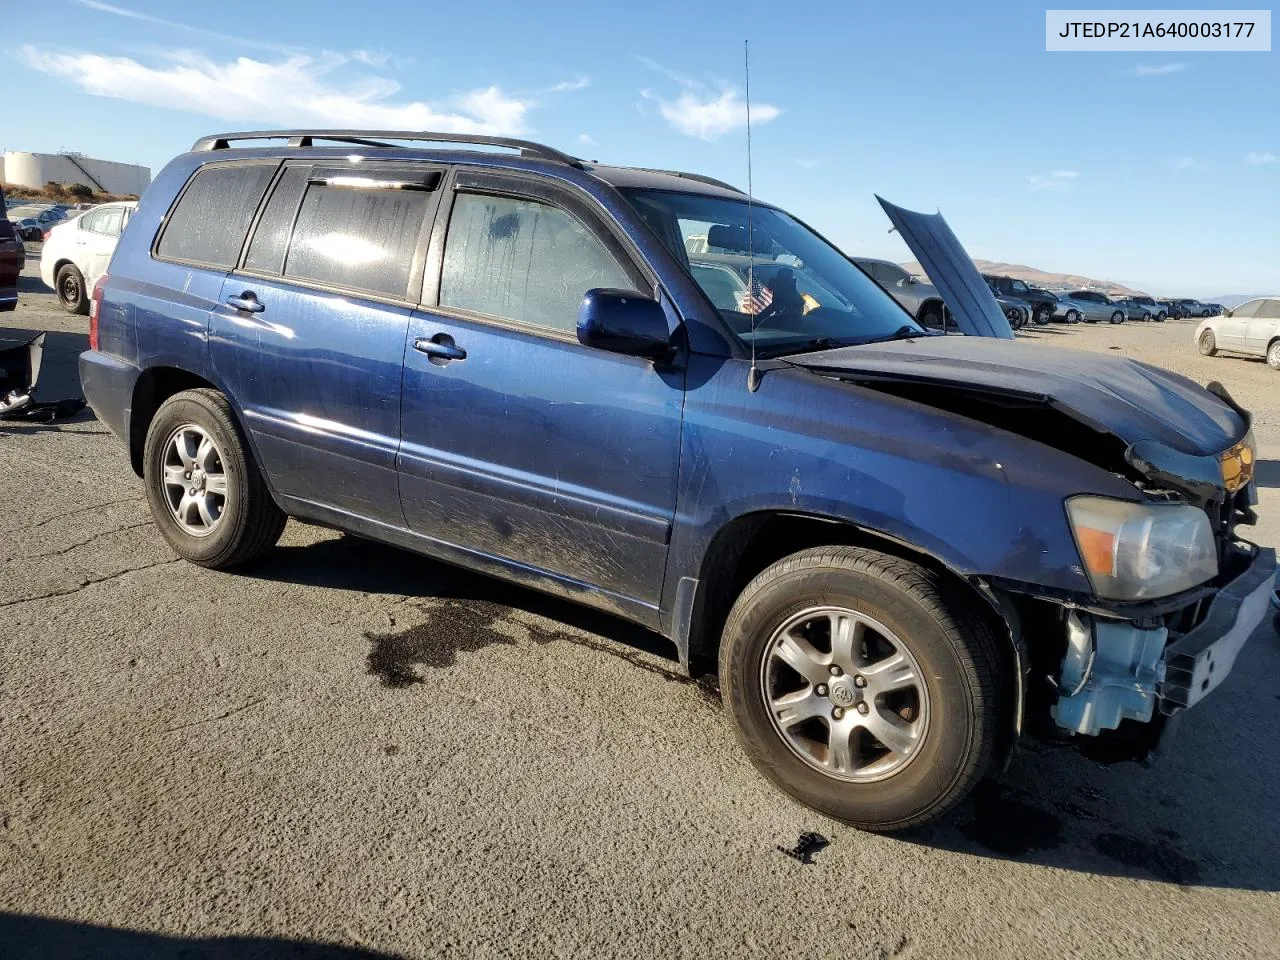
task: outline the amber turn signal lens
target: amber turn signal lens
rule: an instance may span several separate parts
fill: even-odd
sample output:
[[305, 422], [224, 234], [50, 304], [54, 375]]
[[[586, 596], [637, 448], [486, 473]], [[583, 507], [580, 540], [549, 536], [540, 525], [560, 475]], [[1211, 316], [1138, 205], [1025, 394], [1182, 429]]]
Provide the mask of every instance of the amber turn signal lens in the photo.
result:
[[1252, 432], [1243, 439], [1243, 440], [1220, 455], [1220, 461], [1223, 483], [1228, 492], [1234, 493], [1250, 483], [1253, 479], [1255, 467], [1255, 457]]
[[1111, 532], [1085, 527], [1078, 527], [1076, 532], [1082, 557], [1090, 573], [1111, 576], [1115, 575], [1115, 552], [1116, 538]]

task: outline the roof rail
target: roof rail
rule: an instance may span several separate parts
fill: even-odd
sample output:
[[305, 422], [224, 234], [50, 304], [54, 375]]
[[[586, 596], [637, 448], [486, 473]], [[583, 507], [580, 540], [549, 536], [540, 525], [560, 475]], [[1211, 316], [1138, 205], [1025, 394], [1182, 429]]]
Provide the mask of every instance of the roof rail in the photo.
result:
[[736, 193], [743, 194], [743, 190], [726, 182], [704, 175], [679, 171], [654, 168], [632, 168], [642, 172], [646, 172], [669, 175], [722, 188]]
[[222, 133], [202, 137], [192, 146], [192, 152], [197, 152], [230, 149], [233, 142], [240, 141], [270, 139], [287, 139], [289, 147], [311, 148], [316, 140], [373, 147], [391, 147], [395, 145], [381, 141], [390, 140], [469, 144], [517, 149], [522, 156], [565, 164], [580, 169], [584, 168], [581, 161], [554, 148], [526, 140], [486, 135], [416, 131], [385, 131], [326, 129], [322, 130], [290, 130], [256, 131]]

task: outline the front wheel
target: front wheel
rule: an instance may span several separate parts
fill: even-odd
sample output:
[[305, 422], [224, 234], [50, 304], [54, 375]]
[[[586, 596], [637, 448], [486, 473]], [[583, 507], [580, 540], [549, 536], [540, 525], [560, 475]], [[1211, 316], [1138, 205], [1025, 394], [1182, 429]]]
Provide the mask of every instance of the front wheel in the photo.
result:
[[1217, 351], [1216, 344], [1216, 339], [1212, 330], [1205, 330], [1198, 340], [1198, 346], [1200, 354], [1204, 356], [1209, 357], [1216, 355]]
[[144, 482], [153, 520], [177, 555], [200, 566], [223, 569], [247, 562], [275, 544], [287, 520], [275, 503], [241, 433], [225, 397], [213, 389], [195, 389], [177, 393], [162, 404], [148, 427], [144, 450]]
[[917, 319], [919, 323], [927, 329], [936, 330], [943, 330], [945, 322], [943, 310], [938, 304], [930, 303], [923, 307]]
[[1037, 325], [1045, 325], [1050, 322], [1052, 315], [1052, 310], [1047, 306], [1041, 306], [1036, 309], [1034, 315], [1034, 323]]
[[1276, 340], [1270, 344], [1266, 356], [1266, 361], [1269, 367], [1273, 369], [1280, 370], [1280, 340]]
[[995, 635], [966, 598], [956, 596], [935, 574], [912, 563], [869, 550], [841, 546], [804, 550], [772, 565], [749, 584], [735, 604], [724, 629], [720, 654], [720, 685], [740, 742], [755, 766], [781, 790], [818, 811], [864, 829], [882, 831], [906, 829], [938, 819], [963, 798], [988, 771], [996, 755], [1008, 688]]
[[1125, 322], [1125, 314], [1120, 311], [1114, 311], [1110, 319], [1111, 324], [1120, 324]]
[[88, 295], [85, 289], [85, 280], [78, 268], [72, 264], [64, 264], [57, 272], [55, 278], [55, 284], [60, 303], [69, 312], [82, 315], [87, 314], [89, 301]]

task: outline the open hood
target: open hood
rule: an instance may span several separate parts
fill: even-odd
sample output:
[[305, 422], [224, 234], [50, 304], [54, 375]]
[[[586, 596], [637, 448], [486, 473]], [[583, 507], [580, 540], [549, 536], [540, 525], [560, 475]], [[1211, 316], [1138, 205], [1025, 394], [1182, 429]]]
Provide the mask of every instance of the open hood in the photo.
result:
[[790, 363], [1007, 428], [1052, 446], [1065, 447], [1060, 425], [1045, 418], [1044, 411], [1053, 410], [1074, 424], [1073, 452], [1095, 462], [1103, 452], [1101, 439], [1111, 437], [1127, 446], [1148, 440], [1195, 458], [1216, 456], [1241, 439], [1248, 427], [1247, 418], [1219, 397], [1185, 377], [1133, 360], [1066, 349], [1049, 350], [1031, 344], [964, 337], [939, 336], [842, 348], [788, 357]]
[[966, 252], [940, 213], [930, 215], [907, 210], [892, 204], [877, 195], [876, 199], [941, 294], [959, 329], [966, 335], [1012, 339], [1013, 333], [1008, 321], [991, 291]]

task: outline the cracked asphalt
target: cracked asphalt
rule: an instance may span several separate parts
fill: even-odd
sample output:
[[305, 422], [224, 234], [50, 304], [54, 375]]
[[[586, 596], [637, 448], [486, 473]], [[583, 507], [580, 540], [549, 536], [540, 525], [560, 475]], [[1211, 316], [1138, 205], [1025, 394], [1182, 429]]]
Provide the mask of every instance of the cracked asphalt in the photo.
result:
[[[664, 641], [613, 619], [354, 538], [291, 523], [278, 549], [246, 574], [212, 573], [175, 560], [156, 531], [121, 446], [88, 414], [55, 425], [0, 423], [0, 957], [748, 957], [1280, 957], [1280, 642], [1268, 624], [1251, 639], [1227, 684], [1187, 717], [1157, 766], [1099, 765], [1067, 751], [1028, 752], [977, 792], [948, 823], [905, 839], [860, 834], [797, 806], [767, 786], [738, 751], [714, 688], [681, 680]], [[1036, 330], [1034, 340], [1135, 355], [1226, 386], [1260, 415], [1263, 544], [1280, 541], [1280, 376], [1252, 361], [1199, 358], [1186, 324]], [[51, 331], [45, 395], [71, 393], [86, 322], [59, 312], [29, 262], [19, 311], [0, 316], [0, 338], [22, 329]]]

